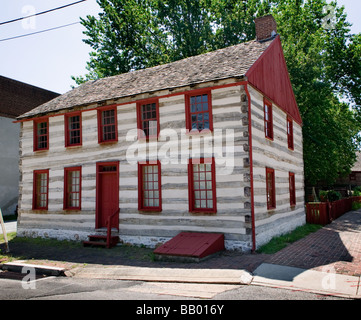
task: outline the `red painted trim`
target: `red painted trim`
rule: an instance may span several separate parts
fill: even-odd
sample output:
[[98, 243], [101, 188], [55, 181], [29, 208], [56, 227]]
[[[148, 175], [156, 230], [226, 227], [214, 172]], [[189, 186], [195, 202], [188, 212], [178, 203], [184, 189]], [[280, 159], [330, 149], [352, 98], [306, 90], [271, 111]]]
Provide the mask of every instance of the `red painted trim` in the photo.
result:
[[[111, 162], [97, 162], [96, 165], [96, 219], [95, 224], [96, 222], [96, 228], [99, 228], [100, 224], [100, 195], [100, 176], [102, 172], [101, 168], [105, 166], [115, 166], [116, 168], [117, 182], [118, 180], [117, 187], [117, 201], [119, 204], [119, 161], [115, 161]], [[118, 226], [119, 229], [119, 221], [115, 224]]]
[[290, 205], [291, 207], [296, 205], [296, 197], [295, 180], [295, 174], [291, 172], [289, 172], [289, 185], [290, 201]]
[[249, 91], [247, 83], [244, 87], [247, 95], [248, 101], [248, 137], [249, 151], [250, 173], [250, 177], [251, 199], [251, 217], [252, 239], [252, 252], [256, 252], [256, 240], [255, 219], [255, 213], [254, 192], [254, 186], [253, 165], [253, 153], [252, 132], [252, 122], [251, 97]]
[[[76, 167], [70, 167], [64, 168], [64, 189], [63, 208], [65, 210], [81, 210], [82, 190], [82, 168], [83, 167], [80, 166]], [[68, 177], [68, 173], [72, 171], [78, 171], [80, 172], [79, 181], [79, 206], [77, 207], [69, 207], [68, 204], [68, 184], [69, 182]]]
[[[149, 140], [156, 139], [159, 137], [160, 129], [160, 125], [159, 104], [159, 99], [157, 98], [149, 98], [151, 99], [146, 99], [137, 102], [136, 110], [137, 114], [137, 118], [138, 138], [140, 140]], [[156, 105], [156, 109], [157, 129], [157, 135], [155, 136], [150, 136], [146, 137], [142, 126], [142, 111], [141, 109], [143, 105], [152, 104], [155, 103]]]
[[[201, 132], [203, 133], [207, 131], [209, 131], [213, 132], [213, 122], [212, 101], [212, 92], [211, 94], [212, 89], [208, 88], [201, 88], [203, 89], [199, 89], [193, 90], [184, 94], [185, 96], [185, 106], [186, 124], [186, 128], [188, 133], [191, 134], [193, 133], [198, 134]], [[209, 125], [209, 129], [204, 129], [200, 131], [198, 130], [192, 130], [191, 111], [190, 101], [191, 97], [196, 96], [203, 95], [205, 94], [209, 95], [208, 96], [208, 103]]]
[[[156, 161], [154, 164], [154, 161], [149, 161], [145, 162], [141, 162], [143, 163], [138, 162], [138, 210], [140, 211], [153, 212], [161, 212], [162, 210], [162, 195], [161, 174], [161, 165], [160, 161]], [[143, 194], [144, 196], [143, 182], [144, 176], [143, 178], [142, 170], [144, 166], [148, 166], [151, 165], [157, 165], [158, 169], [158, 182], [159, 202], [159, 206], [157, 206], [147, 207], [143, 205], [143, 199], [144, 201]]]
[[[82, 112], [78, 111], [74, 112], [66, 113], [64, 116], [65, 120], [64, 122], [65, 124], [64, 130], [65, 134], [65, 147], [81, 146], [82, 144]], [[80, 130], [80, 142], [75, 144], [71, 144], [70, 142], [69, 135], [69, 117], [79, 116]]]
[[[265, 98], [264, 99], [264, 126], [265, 138], [266, 138], [272, 141], [274, 140], [273, 121], [273, 108], [272, 103]], [[266, 110], [266, 105], [267, 107], [267, 113]], [[268, 121], [267, 119], [268, 116]]]
[[[268, 47], [246, 73], [249, 83], [258, 88], [260, 92], [264, 95], [273, 97], [270, 99], [282, 110], [288, 114], [292, 114], [295, 121], [302, 126], [302, 120], [292, 86], [283, 51], [281, 41], [279, 36], [277, 36]], [[281, 81], [275, 81], [275, 77], [282, 77]]]
[[[268, 210], [272, 210], [276, 208], [275, 186], [275, 170], [271, 168], [266, 168], [266, 190], [267, 204], [267, 208]], [[271, 176], [271, 190], [269, 190], [269, 182], [268, 177], [269, 173]], [[271, 203], [268, 200], [268, 196], [270, 193]]]
[[288, 148], [293, 151], [294, 149], [294, 141], [293, 126], [293, 122], [292, 118], [288, 117], [287, 118], [287, 134]]
[[[155, 98], [160, 99], [176, 96], [187, 94], [196, 94], [205, 90], [211, 90], [224, 88], [238, 86], [247, 84], [247, 81], [240, 81], [234, 83], [209, 87], [205, 88], [190, 90], [185, 90], [180, 92], [159, 96]], [[115, 104], [105, 106], [101, 106], [87, 109], [79, 110], [80, 112], [84, 112], [96, 110], [101, 110], [105, 108], [115, 107], [124, 105], [128, 105], [134, 103], [134, 102], [139, 103], [143, 103], [143, 101], [147, 101], [154, 98], [145, 98], [147, 99], [142, 99]], [[33, 121], [35, 119], [45, 119], [51, 117], [62, 116], [68, 112], [73, 112], [68, 109], [63, 109], [58, 112], [65, 111], [64, 113], [60, 113], [38, 117], [34, 117], [15, 121], [12, 123], [20, 123], [29, 121]], [[121, 98], [126, 98], [125, 96]], [[78, 107], [77, 105], [73, 107]]]
[[[49, 119], [47, 118], [43, 118], [41, 119], [37, 119], [33, 120], [33, 151], [40, 151], [49, 150]], [[47, 130], [46, 134], [47, 140], [47, 146], [44, 148], [39, 148], [38, 145], [38, 132], [37, 127], [39, 123], [46, 123], [47, 125]]]
[[[110, 105], [112, 106], [100, 107], [102, 108], [97, 108], [98, 112], [97, 111], [98, 129], [98, 142], [99, 144], [117, 142], [118, 140], [118, 131], [117, 112], [117, 106], [115, 105]], [[110, 110], [114, 110], [114, 120], [115, 134], [115, 139], [103, 140], [103, 130], [102, 117], [102, 113]]]
[[[32, 209], [35, 210], [48, 210], [49, 194], [49, 169], [44, 169], [46, 170], [34, 170], [33, 173], [33, 198]], [[47, 184], [46, 189], [47, 187], [46, 194], [46, 206], [44, 207], [37, 206], [37, 176], [38, 174], [42, 174], [45, 173], [47, 174]]]
[[[215, 162], [215, 158], [198, 158], [196, 159], [189, 159], [188, 166], [188, 182], [189, 204], [189, 212], [194, 213], [209, 213], [213, 214], [217, 213], [217, 206], [216, 189], [216, 185]], [[193, 168], [193, 164], [201, 164], [204, 163], [211, 163], [212, 185], [212, 194], [213, 208], [209, 209], [210, 208], [201, 209], [203, 208], [195, 208], [194, 183], [193, 179], [194, 175]]]

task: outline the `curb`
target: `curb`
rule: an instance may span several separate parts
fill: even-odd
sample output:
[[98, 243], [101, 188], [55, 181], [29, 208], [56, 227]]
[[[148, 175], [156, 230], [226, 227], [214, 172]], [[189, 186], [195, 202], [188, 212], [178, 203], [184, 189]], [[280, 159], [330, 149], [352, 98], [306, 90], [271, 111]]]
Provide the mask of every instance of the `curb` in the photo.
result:
[[66, 273], [67, 269], [63, 268], [48, 266], [41, 265], [37, 265], [20, 262], [9, 262], [0, 265], [0, 269], [6, 271], [8, 271], [20, 273], [27, 273], [27, 272], [30, 268], [34, 268], [36, 273], [36, 274], [40, 275], [55, 276], [66, 276]]

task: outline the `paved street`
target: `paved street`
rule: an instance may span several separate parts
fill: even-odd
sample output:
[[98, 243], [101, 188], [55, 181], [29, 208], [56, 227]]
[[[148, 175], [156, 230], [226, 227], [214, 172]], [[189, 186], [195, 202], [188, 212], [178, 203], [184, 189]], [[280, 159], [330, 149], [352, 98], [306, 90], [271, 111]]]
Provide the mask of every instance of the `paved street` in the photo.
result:
[[76, 279], [64, 277], [49, 277], [36, 280], [33, 284], [33, 289], [29, 283], [22, 283], [22, 278], [14, 279], [2, 279], [0, 275], [0, 300], [115, 300], [200, 300], [204, 301], [213, 300], [327, 300], [343, 300], [339, 298], [314, 294], [303, 291], [295, 291], [259, 286], [224, 285], [206, 284], [153, 282], [112, 280], [86, 279]]
[[[67, 242], [50, 243], [18, 240], [10, 244], [12, 255], [24, 257], [25, 263], [42, 265], [46, 267], [61, 267], [68, 271], [68, 277], [47, 277], [36, 280], [36, 289], [24, 289], [21, 280], [25, 275], [17, 275], [18, 279], [8, 279], [5, 272], [0, 273], [0, 299], [64, 299], [139, 300], [148, 299], [153, 300], [164, 299], [168, 300], [191, 299], [211, 301], [219, 299], [228, 300], [336, 300], [342, 297], [360, 298], [361, 254], [361, 211], [354, 211], [346, 214], [331, 224], [274, 254], [244, 254], [236, 252], [223, 252], [216, 256], [198, 263], [188, 263], [176, 261], [157, 261], [152, 254], [152, 249], [119, 246], [109, 250], [92, 248], [85, 248], [80, 245]], [[250, 276], [252, 280], [247, 286], [239, 283]]]

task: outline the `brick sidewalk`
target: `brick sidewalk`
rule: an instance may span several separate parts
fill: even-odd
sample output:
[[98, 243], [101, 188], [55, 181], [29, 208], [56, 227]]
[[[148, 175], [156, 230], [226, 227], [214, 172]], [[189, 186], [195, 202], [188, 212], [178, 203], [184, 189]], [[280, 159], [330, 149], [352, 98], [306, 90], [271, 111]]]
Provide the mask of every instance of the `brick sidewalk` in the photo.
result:
[[361, 212], [349, 212], [335, 221], [316, 232], [302, 239], [273, 255], [268, 259], [268, 263], [295, 267], [342, 274], [354, 276], [361, 276]]

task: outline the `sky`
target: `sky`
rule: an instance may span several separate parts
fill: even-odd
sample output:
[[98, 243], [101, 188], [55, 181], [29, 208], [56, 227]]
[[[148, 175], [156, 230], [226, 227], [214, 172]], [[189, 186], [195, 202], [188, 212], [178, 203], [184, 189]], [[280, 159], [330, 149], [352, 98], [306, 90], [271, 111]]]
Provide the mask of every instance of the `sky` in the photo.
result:
[[[5, 41], [1, 40], [17, 36], [36, 32], [78, 22], [80, 17], [91, 15], [96, 16], [101, 11], [95, 0], [89, 0], [45, 14], [12, 23], [1, 24], [3, 22], [37, 13], [76, 2], [80, 0], [0, 0], [0, 71], [0, 75], [62, 94], [70, 90], [75, 83], [70, 77], [87, 74], [86, 66], [91, 48], [82, 41], [86, 36], [82, 33], [85, 29], [80, 23], [54, 30], [24, 37]], [[348, 16], [348, 21], [353, 24], [351, 33], [361, 33], [361, 20], [359, 16], [361, 9], [361, 0], [338, 0], [338, 5], [344, 5]]]

